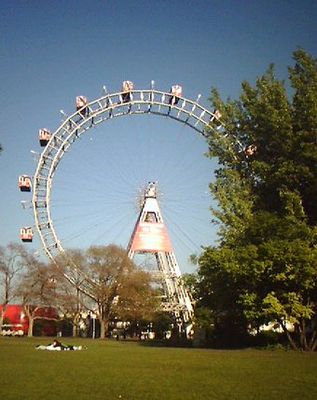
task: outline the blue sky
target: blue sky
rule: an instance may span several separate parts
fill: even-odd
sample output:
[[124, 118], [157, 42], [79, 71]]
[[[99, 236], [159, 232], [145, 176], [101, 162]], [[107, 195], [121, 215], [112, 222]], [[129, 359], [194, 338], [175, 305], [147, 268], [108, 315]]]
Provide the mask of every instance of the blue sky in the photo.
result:
[[[74, 109], [75, 95], [82, 94], [92, 100], [100, 96], [103, 84], [112, 92], [119, 90], [124, 79], [132, 80], [137, 88], [148, 88], [151, 80], [155, 80], [156, 89], [167, 90], [174, 83], [182, 84], [185, 97], [193, 99], [202, 94], [201, 102], [209, 108], [210, 87], [216, 87], [224, 98], [239, 96], [241, 81], [246, 80], [252, 83], [273, 61], [279, 79], [287, 79], [287, 67], [292, 64], [292, 53], [299, 45], [317, 57], [317, 1], [232, 1], [141, 1], [58, 1], [1, 1], [0, 30], [1, 113], [0, 142], [4, 149], [0, 157], [0, 245], [18, 240], [19, 227], [33, 224], [32, 212], [21, 208], [20, 201], [31, 197], [18, 191], [17, 180], [20, 174], [33, 175], [36, 167], [30, 151], [41, 151], [37, 140], [38, 128], [46, 127], [54, 131], [61, 123], [60, 108], [70, 114]], [[105, 123], [86, 135], [63, 159], [54, 180], [52, 203], [52, 213], [56, 228], [65, 247], [75, 247], [112, 242], [125, 246], [136, 216], [135, 199], [140, 188], [149, 180], [158, 180], [161, 192], [161, 207], [182, 269], [185, 273], [193, 269], [187, 262], [188, 255], [199, 251], [200, 246], [214, 243], [217, 229], [210, 223], [211, 217], [208, 208], [212, 201], [208, 192], [208, 183], [212, 180], [216, 161], [205, 158], [202, 154], [207, 150], [204, 140], [188, 128], [162, 117], [127, 117]], [[36, 250], [41, 246], [36, 238], [30, 247]]]

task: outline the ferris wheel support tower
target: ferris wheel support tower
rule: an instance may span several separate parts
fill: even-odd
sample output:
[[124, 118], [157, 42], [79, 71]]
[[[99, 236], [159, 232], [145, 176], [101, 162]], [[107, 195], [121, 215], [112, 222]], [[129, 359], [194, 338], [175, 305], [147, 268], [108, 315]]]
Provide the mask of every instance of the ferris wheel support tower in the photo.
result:
[[164, 298], [162, 302], [162, 307], [164, 311], [173, 313], [180, 330], [186, 330], [188, 334], [191, 328], [194, 311], [190, 297], [188, 292], [183, 285], [181, 279], [181, 272], [176, 257], [172, 248], [171, 242], [161, 213], [157, 198], [157, 183], [153, 182], [149, 182], [144, 192], [143, 196], [141, 209], [133, 232], [128, 247], [128, 255], [132, 260], [136, 253], [152, 253], [155, 257], [160, 280], [164, 290]]

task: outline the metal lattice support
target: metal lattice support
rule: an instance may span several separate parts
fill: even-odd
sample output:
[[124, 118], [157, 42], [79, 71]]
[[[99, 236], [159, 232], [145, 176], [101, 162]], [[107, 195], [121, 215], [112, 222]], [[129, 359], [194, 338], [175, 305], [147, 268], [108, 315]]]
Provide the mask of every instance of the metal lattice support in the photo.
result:
[[[66, 117], [63, 122], [51, 136], [40, 156], [33, 181], [33, 196], [32, 201], [36, 227], [46, 254], [52, 260], [56, 262], [57, 257], [66, 257], [65, 251], [56, 234], [50, 212], [51, 194], [54, 174], [62, 158], [69, 147], [84, 133], [91, 128], [116, 117], [131, 115], [153, 114], [170, 118], [187, 125], [205, 137], [213, 132], [218, 132], [223, 128], [217, 112], [212, 113], [196, 102], [179, 96], [177, 103], [173, 102], [173, 96], [169, 93], [152, 89], [145, 90], [132, 90], [128, 93], [120, 92], [112, 94], [107, 94], [91, 102], [68, 117], [62, 112]], [[67, 274], [70, 281], [78, 281], [78, 274], [80, 274], [75, 265], [69, 265]], [[94, 283], [82, 275], [82, 284], [88, 294], [94, 287]]]
[[[132, 260], [136, 252], [142, 253], [147, 252], [152, 253], [155, 257], [160, 280], [164, 290], [165, 298], [161, 305], [163, 310], [174, 314], [179, 324], [184, 327], [188, 326], [192, 321], [194, 312], [190, 296], [188, 292], [183, 285], [181, 279], [181, 272], [174, 252], [171, 246], [170, 241], [157, 198], [157, 184], [154, 182], [150, 182], [144, 192], [142, 202], [142, 206], [133, 232], [128, 247], [128, 255]], [[154, 237], [156, 243], [151, 243]], [[143, 225], [144, 232], [140, 233]], [[152, 228], [152, 235], [150, 232]]]

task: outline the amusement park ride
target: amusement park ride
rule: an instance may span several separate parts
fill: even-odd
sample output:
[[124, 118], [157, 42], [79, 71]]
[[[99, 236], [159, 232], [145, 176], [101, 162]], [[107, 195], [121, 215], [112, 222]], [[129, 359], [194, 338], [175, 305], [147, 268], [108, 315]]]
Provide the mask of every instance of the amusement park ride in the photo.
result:
[[[156, 90], [152, 80], [150, 89], [136, 90], [133, 83], [129, 81], [123, 81], [122, 91], [110, 94], [104, 86], [102, 97], [89, 102], [85, 96], [76, 96], [76, 110], [72, 115], [68, 116], [61, 110], [64, 120], [54, 133], [45, 128], [39, 130], [39, 141], [44, 150], [40, 155], [35, 173], [33, 177], [25, 175], [20, 176], [18, 185], [21, 192], [28, 192], [33, 191], [32, 203], [36, 229], [46, 255], [57, 264], [57, 257], [64, 257], [68, 266], [64, 276], [73, 284], [78, 281], [78, 274], [82, 277], [80, 290], [87, 294], [95, 290], [97, 284], [78, 269], [73, 260], [68, 260], [66, 253], [56, 233], [51, 215], [51, 196], [54, 174], [67, 150], [78, 138], [91, 128], [116, 117], [137, 114], [153, 114], [167, 117], [187, 125], [205, 137], [213, 132], [218, 132], [222, 130], [221, 115], [219, 111], [210, 112], [198, 103], [200, 96], [194, 101], [184, 98], [182, 94], [182, 86], [174, 85], [169, 92]], [[157, 186], [156, 182], [149, 182], [144, 192], [141, 209], [127, 249], [130, 259], [138, 253], [151, 253], [155, 258], [166, 298], [162, 303], [163, 310], [173, 313], [177, 320], [184, 328], [190, 326], [193, 315], [193, 307], [190, 296], [181, 281], [181, 274], [159, 206], [157, 196]], [[33, 242], [33, 227], [23, 227], [20, 231], [20, 237], [23, 242]]]
[[157, 184], [154, 182], [149, 182], [144, 192], [142, 206], [133, 232], [127, 249], [129, 257], [133, 259], [135, 254], [139, 252], [142, 253], [147, 252], [152, 253], [155, 257], [160, 281], [164, 290], [165, 295], [162, 304], [163, 311], [172, 312], [181, 325], [189, 326], [193, 316], [193, 306], [188, 292], [181, 283], [181, 272], [175, 255], [173, 251], [170, 239], [162, 217], [157, 198]]

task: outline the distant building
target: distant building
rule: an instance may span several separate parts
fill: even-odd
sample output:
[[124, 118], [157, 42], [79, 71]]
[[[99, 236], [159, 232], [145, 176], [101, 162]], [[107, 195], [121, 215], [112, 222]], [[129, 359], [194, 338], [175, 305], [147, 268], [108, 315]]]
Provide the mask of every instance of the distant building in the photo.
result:
[[[20, 336], [27, 335], [29, 326], [29, 320], [25, 313], [22, 305], [13, 305], [11, 304], [6, 306], [6, 309], [4, 313], [3, 324], [0, 334], [4, 336]], [[33, 334], [36, 336], [55, 336], [57, 332], [56, 324], [56, 320], [58, 320], [58, 314], [55, 308], [49, 307], [40, 307], [36, 312], [36, 317], [34, 325], [34, 330]], [[3, 305], [0, 305], [0, 311], [2, 311]]]

